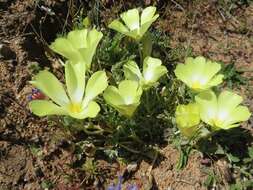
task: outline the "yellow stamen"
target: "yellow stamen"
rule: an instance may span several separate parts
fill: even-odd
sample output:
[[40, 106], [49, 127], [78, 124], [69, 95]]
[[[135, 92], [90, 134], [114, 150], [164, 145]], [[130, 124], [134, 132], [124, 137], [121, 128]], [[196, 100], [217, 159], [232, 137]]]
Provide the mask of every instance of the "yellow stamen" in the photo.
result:
[[201, 85], [199, 81], [195, 81], [192, 85], [192, 88], [194, 89], [198, 89], [202, 86]]
[[218, 127], [222, 125], [224, 121], [225, 120], [218, 119], [220, 118], [216, 118], [212, 120], [214, 126]]
[[78, 113], [81, 112], [81, 105], [78, 103], [71, 103], [70, 106], [70, 111], [74, 113]]

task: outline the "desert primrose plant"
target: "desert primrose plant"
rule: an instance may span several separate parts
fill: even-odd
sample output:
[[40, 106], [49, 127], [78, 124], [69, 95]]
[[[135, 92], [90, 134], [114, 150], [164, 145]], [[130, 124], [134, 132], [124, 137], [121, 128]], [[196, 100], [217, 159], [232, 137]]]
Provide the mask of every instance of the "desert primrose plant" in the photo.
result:
[[103, 36], [102, 32], [100, 32], [95, 29], [90, 30], [88, 29], [77, 29], [68, 33], [66, 37], [60, 37], [55, 40], [50, 46], [51, 49], [57, 53], [68, 59], [68, 61], [75, 65], [75, 64], [79, 64], [83, 65], [82, 68], [85, 66], [85, 69], [88, 70], [90, 69], [93, 56], [94, 56], [97, 46]]
[[[177, 78], [185, 83], [193, 91], [195, 95], [195, 99], [196, 103], [191, 103], [188, 105], [178, 105], [175, 115], [176, 115], [176, 122], [179, 129], [183, 135], [189, 138], [193, 136], [196, 131], [198, 127], [197, 122], [197, 110], [199, 110], [198, 118], [199, 117], [201, 121], [212, 127], [209, 135], [221, 129], [225, 130], [239, 126], [240, 122], [247, 121], [251, 115], [247, 107], [239, 105], [243, 101], [242, 97], [232, 92], [228, 91], [222, 91], [217, 98], [216, 94], [210, 88], [219, 85], [222, 81], [223, 75], [221, 74], [216, 75], [221, 68], [221, 67], [218, 63], [208, 60], [201, 56], [194, 58], [190, 57], [186, 59], [186, 64], [179, 64], [174, 71]], [[195, 109], [192, 108], [194, 104]]]
[[199, 128], [201, 130], [200, 121], [203, 121], [211, 130], [204, 135], [202, 133], [202, 137], [207, 137], [213, 134], [222, 129], [224, 130], [228, 130], [232, 128], [240, 126], [241, 122], [247, 121], [251, 114], [246, 106], [239, 105], [243, 102], [242, 97], [230, 91], [222, 91], [217, 98], [216, 94], [212, 91], [208, 90], [200, 93], [195, 96], [196, 103], [191, 103], [187, 105], [178, 105], [175, 114], [177, 126], [182, 134], [186, 137], [189, 138], [193, 137]]
[[45, 70], [36, 75], [33, 81], [29, 82], [34, 86], [40, 90], [44, 94], [52, 100], [33, 100], [29, 102], [29, 106], [31, 110], [34, 114], [38, 116], [55, 115], [68, 115], [74, 118], [81, 119], [89, 118], [93, 118], [97, 115], [100, 110], [100, 106], [93, 100], [106, 89], [108, 85], [106, 76], [105, 71], [98, 71], [91, 75], [86, 85], [85, 82], [85, 76], [75, 72], [75, 71], [71, 63], [65, 63], [65, 77], [67, 94], [62, 83], [50, 72]]
[[174, 72], [177, 78], [183, 82], [190, 88], [196, 91], [199, 91], [206, 90], [221, 83], [224, 76], [221, 74], [216, 74], [220, 71], [221, 67], [218, 63], [208, 60], [205, 58], [201, 56], [194, 58], [190, 57], [186, 58], [185, 63], [186, 64], [178, 64]]
[[203, 57], [187, 58], [185, 65], [181, 64], [176, 67], [175, 74], [177, 78], [185, 83], [190, 89], [189, 91], [191, 99], [190, 103], [186, 105], [178, 105], [175, 113], [176, 123], [178, 128], [183, 136], [186, 137], [186, 141], [181, 141], [181, 143], [176, 145], [180, 152], [180, 157], [178, 163], [178, 169], [185, 167], [187, 163], [188, 157], [193, 147], [205, 154], [210, 156], [213, 154], [224, 154], [227, 158], [231, 157], [231, 153], [228, 153], [223, 146], [226, 147], [225, 143], [221, 144], [218, 142], [224, 138], [225, 132], [229, 130], [228, 135], [232, 133], [232, 129], [241, 125], [241, 122], [247, 121], [251, 114], [246, 106], [239, 105], [244, 101], [242, 97], [230, 91], [226, 90], [224, 91], [217, 87], [214, 92], [211, 87], [215, 87], [221, 83], [223, 79], [223, 75], [218, 73], [221, 67], [218, 63], [207, 60]]
[[[107, 61], [113, 56], [111, 52], [118, 52], [118, 42], [113, 49], [116, 50], [103, 55], [110, 57], [104, 61], [107, 65], [103, 63], [99, 66], [107, 68], [113, 63], [115, 65], [119, 63], [121, 71], [119, 79], [114, 78], [113, 67], [111, 71], [113, 78], [111, 81], [117, 82], [118, 86], [108, 86], [107, 79], [105, 71], [98, 71], [91, 75], [86, 86], [85, 81], [85, 71], [92, 73], [91, 63], [98, 44], [102, 37], [102, 33], [95, 30], [82, 29], [70, 31], [66, 37], [57, 38], [50, 46], [53, 50], [67, 59], [65, 65], [65, 77], [66, 85], [61, 84], [53, 74], [47, 71], [42, 71], [37, 75], [31, 83], [47, 96], [48, 100], [32, 100], [29, 105], [33, 113], [38, 116], [55, 115], [67, 115], [73, 117], [73, 123], [78, 122], [81, 126], [85, 125], [82, 120], [75, 120], [78, 119], [93, 118], [97, 116], [100, 110], [100, 106], [95, 102], [95, 98], [102, 93], [106, 104], [100, 98], [99, 101], [103, 112], [95, 122], [98, 127], [102, 129], [97, 134], [94, 128], [90, 128], [94, 133], [89, 133], [83, 130], [89, 137], [89, 142], [94, 143], [94, 147], [99, 146], [99, 151], [113, 150], [114, 158], [121, 156], [123, 151], [117, 151], [121, 148], [135, 154], [145, 155], [143, 148], [140, 152], [135, 144], [142, 148], [148, 144], [150, 139], [159, 139], [159, 143], [163, 140], [158, 132], [158, 127], [168, 126], [169, 123], [173, 124], [173, 114], [175, 106], [178, 102], [187, 104], [181, 104], [177, 106], [175, 114], [176, 123], [182, 135], [190, 139], [202, 128], [205, 127], [204, 123], [210, 126], [211, 132], [215, 132], [221, 129], [228, 129], [239, 126], [239, 122], [247, 120], [250, 114], [248, 110], [245, 106], [240, 106], [242, 99], [235, 97], [233, 93], [227, 93], [226, 98], [219, 99], [223, 92], [217, 97], [213, 91], [207, 91], [221, 83], [223, 79], [223, 75], [218, 73], [220, 70], [220, 65], [203, 57], [191, 58], [186, 59], [185, 64], [178, 65], [175, 71], [176, 77], [183, 82], [194, 92], [195, 98], [193, 102], [185, 101], [185, 97], [176, 96], [179, 91], [178, 83], [174, 83], [173, 75], [168, 75], [172, 81], [164, 81], [160, 80], [161, 84], [157, 85], [160, 78], [168, 72], [167, 68], [162, 63], [160, 59], [152, 57], [152, 45], [148, 44], [149, 53], [142, 53], [143, 47], [143, 36], [150, 26], [158, 17], [155, 7], [148, 7], [142, 11], [140, 17], [138, 9], [132, 9], [120, 15], [125, 25], [119, 19], [112, 22], [109, 27], [134, 39], [129, 42], [139, 45], [140, 63], [144, 62], [141, 70], [135, 61], [128, 61], [136, 58], [135, 51], [124, 51], [126, 56], [119, 55], [112, 61]], [[141, 102], [142, 93], [144, 96], [148, 94], [146, 101]], [[237, 101], [237, 104], [230, 105], [228, 100], [233, 97], [231, 101]], [[140, 107], [135, 118], [133, 115], [140, 104]], [[224, 112], [226, 113], [223, 121], [220, 119]], [[116, 109], [119, 113], [127, 118], [122, 117], [113, 109]], [[121, 81], [123, 75], [122, 71], [124, 72], [125, 80]], [[97, 56], [97, 60], [101, 62], [101, 57]], [[95, 144], [99, 136], [99, 145]], [[167, 102], [174, 102], [168, 106]], [[114, 45], [107, 41], [106, 44]], [[114, 186], [111, 188], [118, 188], [118, 186]], [[121, 40], [123, 35], [119, 35]], [[126, 49], [124, 45], [122, 49]], [[149, 89], [155, 86], [156, 88]]]
[[136, 62], [131, 60], [132, 61], [128, 61], [124, 66], [123, 71], [124, 69], [124, 74], [126, 79], [131, 80], [138, 81], [144, 90], [147, 90], [156, 84], [161, 76], [165, 75], [168, 72], [166, 67], [161, 65], [163, 64], [162, 63], [160, 59], [154, 58], [148, 56], [148, 57], [145, 58], [143, 62], [143, 69], [142, 74]]
[[154, 13], [156, 12], [156, 7], [150, 6], [142, 10], [141, 16], [138, 9], [131, 9], [121, 14], [120, 13], [120, 17], [124, 23], [124, 24], [118, 19], [115, 20], [110, 23], [108, 27], [119, 32], [136, 40], [140, 40], [151, 25], [159, 16], [159, 15]]
[[119, 83], [118, 88], [114, 86], [108, 86], [108, 87], [104, 92], [103, 96], [106, 102], [118, 111], [118, 112], [127, 117], [132, 117], [133, 114], [139, 105], [140, 103], [140, 99], [143, 91], [141, 87], [137, 81], [125, 80], [124, 80]]
[[[54, 115], [69, 115], [74, 118], [83, 119], [90, 116], [81, 114], [80, 116], [78, 112], [83, 112], [85, 109], [83, 105], [87, 106], [84, 102], [88, 102], [86, 94], [82, 99], [82, 94], [80, 92], [84, 91], [85, 87], [83, 84], [85, 73], [90, 70], [92, 59], [98, 44], [104, 34], [94, 29], [91, 30], [87, 29], [75, 29], [69, 32], [66, 36], [57, 38], [50, 46], [52, 50], [66, 58], [65, 67], [65, 71], [66, 89], [68, 93], [63, 93], [64, 89], [63, 85], [56, 79], [53, 74], [47, 71], [43, 71], [36, 75], [35, 80], [31, 82], [34, 86], [41, 90], [41, 92], [51, 99], [51, 101], [45, 100], [34, 100], [29, 103], [30, 107], [33, 113], [39, 116]], [[113, 86], [108, 87], [104, 96], [107, 103], [116, 108], [124, 116], [131, 117], [140, 103], [140, 98], [142, 94], [142, 88], [137, 81], [127, 80], [120, 82], [118, 90], [115, 95], [116, 90], [111, 87]], [[137, 22], [138, 26], [136, 31], [131, 34], [136, 34], [136, 38], [140, 39], [148, 29], [152, 22], [156, 20], [159, 15], [155, 15], [156, 9], [155, 7], [148, 7], [142, 11], [140, 16], [138, 9], [131, 9], [128, 13], [122, 14], [122, 19], [128, 27], [133, 22]], [[145, 76], [145, 85], [152, 85], [159, 79], [160, 75], [167, 72], [166, 68], [156, 59], [150, 57], [145, 60], [151, 60], [151, 64], [147, 61], [147, 67], [144, 66], [143, 72]], [[56, 90], [52, 93], [52, 89], [50, 89], [49, 85], [43, 83], [42, 81], [48, 78], [56, 83], [48, 82], [52, 86], [58, 86], [56, 87], [62, 90]], [[39, 110], [38, 106], [42, 105], [47, 104], [44, 109]], [[114, 100], [109, 96], [116, 96], [121, 98]], [[72, 83], [76, 83], [76, 87], [71, 87]], [[51, 95], [57, 92], [62, 92], [55, 95]], [[63, 99], [62, 101], [58, 101], [59, 97]], [[133, 93], [123, 94], [128, 91]], [[76, 79], [71, 80], [74, 75]], [[137, 10], [137, 17], [134, 16]], [[124, 93], [123, 88], [127, 88]], [[150, 76], [154, 74], [156, 76]]]

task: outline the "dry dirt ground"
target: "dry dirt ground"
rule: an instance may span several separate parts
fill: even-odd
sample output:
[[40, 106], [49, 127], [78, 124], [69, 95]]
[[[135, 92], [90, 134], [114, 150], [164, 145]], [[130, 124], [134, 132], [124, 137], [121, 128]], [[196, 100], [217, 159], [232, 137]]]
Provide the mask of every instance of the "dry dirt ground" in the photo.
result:
[[[10, 1], [0, 0], [0, 190], [13, 190], [17, 189], [34, 190], [41, 189], [41, 182], [48, 180], [58, 185], [54, 189], [95, 189], [87, 186], [81, 188], [77, 185], [82, 184], [82, 175], [66, 165], [73, 160], [71, 152], [68, 148], [62, 148], [60, 144], [54, 144], [55, 134], [58, 126], [49, 126], [45, 119], [39, 119], [31, 114], [27, 106], [27, 97], [31, 91], [31, 87], [28, 82], [31, 78], [30, 66], [37, 63], [41, 68], [49, 67], [54, 70], [56, 74], [61, 75], [56, 66], [52, 68], [49, 56], [45, 53], [47, 49], [46, 44], [51, 42], [55, 37], [57, 32], [61, 31], [62, 27], [69, 27], [64, 24], [65, 18], [69, 15], [66, 11], [67, 3], [63, 1], [56, 2], [48, 1], [42, 6], [35, 1], [9, 0]], [[194, 55], [203, 55], [215, 60], [227, 63], [234, 62], [238, 68], [246, 70], [245, 74], [250, 80], [252, 76], [253, 62], [253, 4], [238, 6], [230, 12], [215, 1], [204, 1], [180, 4], [175, 1], [168, 3], [157, 3], [159, 7], [160, 17], [155, 26], [170, 35], [172, 48], [181, 47], [191, 50]], [[201, 157], [200, 153], [194, 152], [190, 157], [188, 166], [180, 171], [176, 170], [176, 164], [180, 153], [170, 145], [162, 149], [163, 159], [153, 166], [151, 172], [156, 188], [161, 190], [174, 189], [180, 190], [205, 189], [202, 184], [206, 178], [205, 167], [200, 163]], [[131, 179], [139, 184], [142, 189], [147, 189], [148, 180], [146, 174], [149, 170], [151, 165], [150, 161], [142, 161], [139, 165], [138, 170]], [[116, 17], [116, 7], [122, 7], [120, 2], [104, 1], [105, 5], [103, 17], [105, 21], [107, 16]], [[252, 80], [247, 90], [238, 88], [248, 97], [248, 102], [253, 112]], [[43, 157], [35, 156], [31, 149], [31, 145], [38, 145], [42, 147], [39, 152]], [[63, 185], [67, 175], [74, 175], [71, 186]], [[220, 175], [226, 175], [226, 167], [220, 167], [217, 163], [212, 167], [221, 170]], [[111, 164], [102, 161], [98, 161], [104, 170], [110, 169]], [[224, 188], [226, 188], [226, 176], [222, 176]], [[115, 176], [118, 169], [116, 164], [112, 172]], [[252, 130], [252, 124], [245, 126]], [[153, 1], [144, 1], [147, 5]], [[50, 8], [57, 14], [51, 13]]]

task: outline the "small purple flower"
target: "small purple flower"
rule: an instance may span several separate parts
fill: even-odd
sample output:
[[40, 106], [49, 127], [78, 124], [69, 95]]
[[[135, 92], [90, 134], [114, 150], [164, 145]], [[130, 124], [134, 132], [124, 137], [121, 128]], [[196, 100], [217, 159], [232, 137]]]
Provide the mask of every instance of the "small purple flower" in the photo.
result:
[[32, 101], [32, 95], [30, 95], [26, 98], [28, 98], [28, 101]]
[[114, 184], [109, 186], [107, 190], [121, 190], [122, 188], [123, 176], [119, 176], [118, 182], [115, 186]]
[[40, 90], [36, 88], [33, 88], [32, 90], [32, 94], [34, 94], [40, 92]]
[[115, 190], [115, 186], [114, 185], [110, 185], [107, 189], [108, 190]]
[[[106, 189], [109, 190], [122, 190], [123, 176], [119, 176], [118, 182], [115, 186], [115, 184], [111, 185]], [[127, 190], [138, 190], [139, 189], [137, 185], [130, 184], [129, 186], [128, 184]]]
[[42, 100], [46, 98], [46, 97], [39, 89], [35, 88], [33, 88], [32, 91], [31, 95], [28, 96], [28, 100], [30, 101], [35, 100]]
[[130, 184], [127, 188], [127, 190], [138, 190], [138, 186], [136, 185], [131, 184], [131, 186]]
[[202, 165], [206, 165], [207, 166], [211, 165], [211, 160], [208, 158], [202, 158], [200, 162], [201, 162]]

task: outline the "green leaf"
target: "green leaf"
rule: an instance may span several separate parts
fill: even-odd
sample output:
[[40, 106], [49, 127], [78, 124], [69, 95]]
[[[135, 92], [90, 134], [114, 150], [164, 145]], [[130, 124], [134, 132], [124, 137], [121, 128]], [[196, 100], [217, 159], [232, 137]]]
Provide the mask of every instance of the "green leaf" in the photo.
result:
[[226, 153], [223, 147], [219, 144], [218, 145], [216, 148], [215, 154], [218, 155], [225, 155]]
[[144, 35], [141, 41], [142, 43], [142, 54], [144, 58], [145, 58], [149, 56], [151, 56], [152, 52], [152, 48], [153, 44], [152, 39], [152, 35], [150, 33], [146, 33], [148, 34]]
[[205, 181], [204, 180], [204, 185], [207, 187], [209, 187], [213, 185], [215, 179], [214, 179], [213, 175], [208, 175]]
[[251, 159], [252, 157], [253, 159], [253, 147], [248, 147], [248, 153]]
[[185, 146], [187, 147], [182, 147], [178, 150], [180, 150], [180, 155], [179, 160], [176, 167], [178, 170], [181, 169], [185, 168], [187, 165], [189, 156], [191, 152], [192, 148], [191, 146]]
[[51, 181], [45, 180], [43, 182], [42, 180], [41, 187], [41, 188], [46, 190], [51, 189], [53, 189], [54, 185]]
[[235, 163], [240, 162], [240, 159], [237, 157], [229, 153], [227, 155], [230, 162], [234, 162]]
[[84, 18], [82, 22], [82, 23], [85, 28], [88, 28], [92, 25], [91, 24], [89, 17], [88, 16]]

